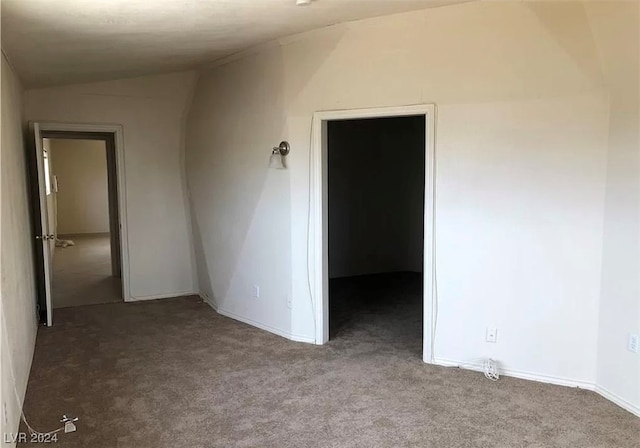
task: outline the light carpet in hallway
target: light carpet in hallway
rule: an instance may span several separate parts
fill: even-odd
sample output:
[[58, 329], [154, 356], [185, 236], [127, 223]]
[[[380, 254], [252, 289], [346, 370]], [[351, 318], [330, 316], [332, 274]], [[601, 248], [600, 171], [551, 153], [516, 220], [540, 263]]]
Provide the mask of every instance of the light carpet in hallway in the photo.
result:
[[110, 241], [108, 234], [89, 234], [85, 235], [63, 236], [60, 237], [74, 241], [75, 245], [63, 248], [57, 247], [53, 258], [52, 281], [52, 302], [54, 308], [114, 302], [122, 301], [121, 280], [111, 275]]

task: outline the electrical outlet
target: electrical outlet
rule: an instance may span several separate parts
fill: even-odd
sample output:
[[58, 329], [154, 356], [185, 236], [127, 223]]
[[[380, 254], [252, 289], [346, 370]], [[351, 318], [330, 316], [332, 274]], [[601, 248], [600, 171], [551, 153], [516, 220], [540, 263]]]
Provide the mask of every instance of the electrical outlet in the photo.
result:
[[628, 346], [628, 350], [634, 353], [639, 353], [640, 351], [640, 336], [637, 334], [631, 334], [629, 335]]
[[253, 288], [253, 292], [252, 297], [255, 298], [259, 298], [260, 296], [260, 288], [258, 285], [254, 285]]
[[497, 328], [493, 327], [487, 327], [486, 332], [486, 342], [495, 343], [497, 342], [497, 335], [498, 331]]

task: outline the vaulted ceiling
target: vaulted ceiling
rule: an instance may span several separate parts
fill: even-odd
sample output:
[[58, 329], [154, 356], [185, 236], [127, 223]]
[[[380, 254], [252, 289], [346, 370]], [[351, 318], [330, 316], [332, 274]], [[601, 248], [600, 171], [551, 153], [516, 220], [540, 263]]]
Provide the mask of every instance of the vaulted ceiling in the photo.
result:
[[276, 38], [341, 22], [463, 2], [469, 0], [313, 0], [308, 6], [296, 6], [296, 0], [2, 0], [2, 46], [27, 87], [63, 84], [110, 79], [193, 68]]

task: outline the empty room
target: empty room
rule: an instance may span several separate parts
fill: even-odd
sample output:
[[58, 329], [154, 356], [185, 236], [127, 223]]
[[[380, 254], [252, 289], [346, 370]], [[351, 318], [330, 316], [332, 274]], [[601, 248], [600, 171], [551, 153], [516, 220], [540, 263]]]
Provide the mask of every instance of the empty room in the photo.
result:
[[423, 312], [424, 209], [425, 175], [425, 115], [360, 119], [348, 119], [327, 121], [327, 176], [329, 299], [330, 339], [367, 343], [371, 343], [372, 347], [406, 351], [409, 356], [422, 357]]
[[2, 0], [1, 6], [0, 287], [1, 354], [0, 438], [6, 447], [50, 443], [65, 447], [551, 447], [636, 448], [640, 442], [640, 1], [327, 0]]

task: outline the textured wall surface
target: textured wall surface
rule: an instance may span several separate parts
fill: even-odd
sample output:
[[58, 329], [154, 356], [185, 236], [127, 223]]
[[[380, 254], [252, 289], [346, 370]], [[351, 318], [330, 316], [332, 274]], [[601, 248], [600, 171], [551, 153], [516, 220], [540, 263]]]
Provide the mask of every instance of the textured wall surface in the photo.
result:
[[1, 348], [2, 404], [0, 420], [1, 434], [17, 431], [22, 403], [24, 396], [32, 360], [37, 328], [36, 313], [36, 290], [35, 285], [30, 206], [28, 192], [26, 155], [23, 138], [24, 126], [22, 110], [22, 86], [3, 55], [1, 79], [2, 89], [1, 96], [2, 102], [0, 162], [0, 193], [1, 197], [0, 236], [1, 253], [0, 264], [0, 293], [2, 320]]

